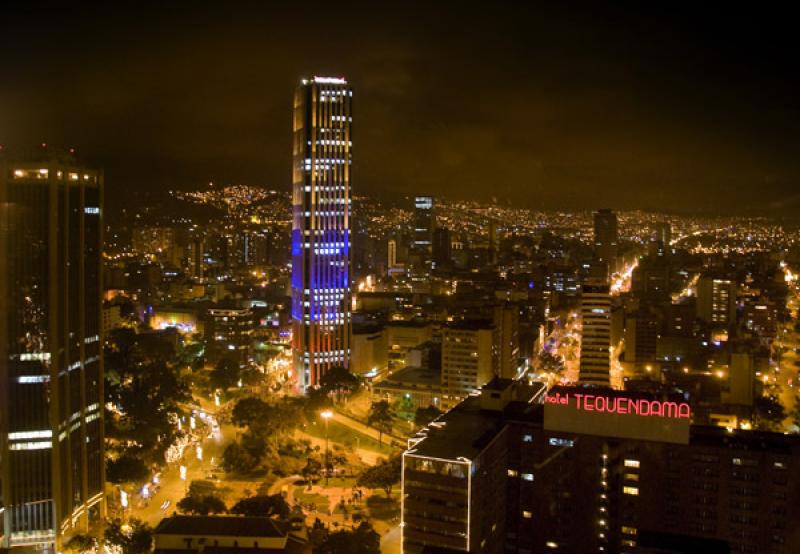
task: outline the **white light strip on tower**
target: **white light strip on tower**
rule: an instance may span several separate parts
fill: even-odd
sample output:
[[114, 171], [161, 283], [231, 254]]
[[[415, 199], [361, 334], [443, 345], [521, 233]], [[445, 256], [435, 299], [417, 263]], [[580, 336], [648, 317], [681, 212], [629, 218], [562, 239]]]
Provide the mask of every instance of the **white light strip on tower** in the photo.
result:
[[322, 77], [316, 76], [312, 79], [317, 83], [328, 84], [347, 84], [347, 81], [342, 78]]

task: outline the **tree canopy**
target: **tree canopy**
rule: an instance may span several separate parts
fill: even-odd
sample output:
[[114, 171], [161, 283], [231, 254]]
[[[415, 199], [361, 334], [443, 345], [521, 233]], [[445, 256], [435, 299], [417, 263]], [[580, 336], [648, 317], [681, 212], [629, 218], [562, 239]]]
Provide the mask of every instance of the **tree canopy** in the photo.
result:
[[161, 333], [136, 334], [132, 329], [118, 329], [111, 333], [105, 349], [106, 361], [106, 400], [113, 408], [106, 413], [106, 435], [121, 442], [134, 444], [126, 447], [125, 452], [140, 459], [146, 464], [163, 463], [165, 453], [181, 433], [174, 424], [175, 418], [182, 414], [181, 404], [191, 399], [188, 383], [181, 376], [175, 358], [175, 346]]
[[442, 412], [436, 407], [431, 405], [427, 407], [421, 407], [416, 409], [415, 414], [414, 421], [417, 426], [424, 426], [426, 425], [438, 417]]
[[126, 451], [116, 459], [109, 458], [106, 463], [106, 476], [108, 481], [115, 484], [142, 481], [150, 476], [147, 466], [142, 459]]
[[123, 532], [122, 520], [116, 519], [108, 524], [104, 532], [104, 541], [109, 545], [118, 548], [122, 554], [149, 554], [153, 539], [152, 534], [153, 532], [150, 526], [135, 518], [131, 518], [127, 523], [128, 527]]
[[393, 410], [387, 400], [373, 401], [368, 416], [367, 423], [379, 431], [379, 442], [382, 442], [382, 434], [390, 432], [392, 427], [393, 415]]
[[210, 374], [210, 383], [214, 388], [226, 390], [237, 385], [241, 375], [241, 370], [238, 362], [234, 357], [227, 356], [220, 359]]
[[395, 456], [387, 460], [382, 460], [377, 464], [364, 470], [359, 476], [357, 480], [357, 485], [371, 489], [382, 489], [385, 493], [390, 498], [393, 487], [399, 483], [401, 479], [401, 475], [402, 461], [400, 456]]
[[353, 530], [340, 530], [329, 533], [323, 541], [313, 550], [314, 554], [380, 554], [380, 536], [372, 527], [369, 523], [363, 521]]
[[287, 518], [290, 512], [290, 508], [284, 497], [280, 494], [272, 495], [260, 495], [244, 498], [238, 501], [230, 510], [230, 513], [247, 516], [258, 516], [271, 517], [276, 516], [282, 519]]

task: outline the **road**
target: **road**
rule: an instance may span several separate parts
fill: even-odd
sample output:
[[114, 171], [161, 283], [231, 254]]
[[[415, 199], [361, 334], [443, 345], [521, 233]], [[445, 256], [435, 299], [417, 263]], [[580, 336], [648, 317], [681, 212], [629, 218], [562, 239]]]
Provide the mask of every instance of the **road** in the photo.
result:
[[[176, 503], [184, 497], [189, 483], [194, 480], [206, 480], [210, 474], [222, 475], [222, 470], [214, 467], [212, 460], [217, 464], [221, 458], [225, 443], [230, 437], [235, 436], [236, 429], [229, 425], [222, 425], [218, 433], [208, 436], [211, 430], [200, 422], [198, 417], [198, 430], [206, 430], [202, 433], [203, 439], [198, 443], [202, 448], [202, 460], [198, 460], [196, 445], [191, 445], [186, 448], [181, 462], [169, 463], [162, 472], [157, 490], [145, 501], [141, 496], [141, 491], [129, 491], [131, 507], [126, 511], [126, 516], [138, 518], [154, 526], [158, 524], [162, 518], [174, 514]], [[180, 478], [180, 465], [185, 465], [187, 469], [185, 481]], [[166, 500], [170, 504], [164, 509], [160, 508]]]

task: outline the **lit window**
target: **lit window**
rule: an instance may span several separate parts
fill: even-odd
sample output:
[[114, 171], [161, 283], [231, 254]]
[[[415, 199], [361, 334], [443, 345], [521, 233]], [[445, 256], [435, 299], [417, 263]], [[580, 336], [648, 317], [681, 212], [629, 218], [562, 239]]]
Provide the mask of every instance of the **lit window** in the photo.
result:
[[625, 459], [624, 464], [625, 467], [634, 468], [639, 468], [641, 463], [637, 460], [629, 459]]
[[532, 512], [525, 510], [523, 510], [522, 513], [523, 518], [527, 519], [531, 519], [532, 517]]
[[527, 442], [528, 443], [533, 442], [533, 436], [529, 434], [527, 434], [523, 436], [523, 442]]
[[508, 469], [507, 473], [509, 477], [516, 477], [518, 476], [518, 472], [516, 470], [512, 469]]
[[622, 526], [621, 530], [623, 534], [630, 535], [637, 535], [637, 528], [633, 527], [626, 526]]
[[624, 486], [623, 489], [624, 494], [638, 496], [640, 490], [636, 487], [628, 486]]
[[639, 481], [639, 475], [634, 473], [626, 473], [623, 477], [627, 480], [635, 481]]
[[528, 481], [532, 482], [534, 479], [534, 478], [533, 474], [529, 473], [522, 473], [522, 479]]

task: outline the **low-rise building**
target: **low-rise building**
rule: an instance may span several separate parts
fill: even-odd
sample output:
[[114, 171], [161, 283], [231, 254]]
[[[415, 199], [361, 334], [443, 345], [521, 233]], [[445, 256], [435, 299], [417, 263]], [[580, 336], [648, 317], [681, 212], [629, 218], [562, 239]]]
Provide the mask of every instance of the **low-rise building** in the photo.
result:
[[264, 517], [176, 515], [162, 520], [154, 531], [154, 554], [231, 554], [245, 552], [249, 554], [310, 554], [311, 550], [305, 528], [301, 526], [295, 526]]

